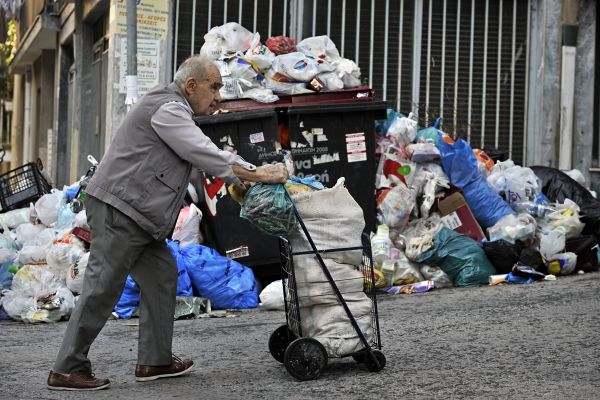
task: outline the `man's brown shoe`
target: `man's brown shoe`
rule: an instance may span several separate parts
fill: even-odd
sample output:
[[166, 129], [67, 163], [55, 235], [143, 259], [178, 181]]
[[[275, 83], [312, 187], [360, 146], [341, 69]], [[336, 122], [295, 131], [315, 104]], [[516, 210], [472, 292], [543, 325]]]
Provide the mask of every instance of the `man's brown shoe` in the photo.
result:
[[142, 382], [154, 380], [161, 378], [166, 378], [180, 376], [187, 374], [193, 369], [193, 360], [183, 360], [173, 354], [171, 364], [164, 366], [154, 366], [136, 365], [135, 375], [136, 377], [136, 381]]
[[95, 378], [94, 374], [88, 371], [79, 371], [68, 374], [64, 374], [50, 371], [47, 382], [48, 389], [54, 390], [77, 391], [92, 391], [104, 389], [109, 387], [110, 383], [109, 379], [103, 379]]

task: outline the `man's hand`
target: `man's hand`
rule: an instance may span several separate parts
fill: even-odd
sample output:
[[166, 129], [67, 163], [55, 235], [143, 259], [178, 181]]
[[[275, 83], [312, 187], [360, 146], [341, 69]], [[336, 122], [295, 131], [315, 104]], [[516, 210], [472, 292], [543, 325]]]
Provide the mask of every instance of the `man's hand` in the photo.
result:
[[279, 163], [275, 164], [269, 164], [257, 167], [253, 172], [236, 165], [232, 166], [233, 171], [239, 179], [243, 181], [268, 183], [270, 184], [281, 183], [285, 183], [289, 176], [286, 168], [283, 163]]

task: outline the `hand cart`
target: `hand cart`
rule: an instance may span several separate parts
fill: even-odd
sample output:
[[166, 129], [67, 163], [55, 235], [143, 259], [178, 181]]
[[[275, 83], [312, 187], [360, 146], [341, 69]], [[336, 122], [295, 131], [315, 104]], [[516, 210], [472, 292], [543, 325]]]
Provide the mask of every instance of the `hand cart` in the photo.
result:
[[[284, 364], [290, 375], [299, 380], [310, 380], [317, 379], [326, 366], [329, 357], [325, 348], [319, 341], [313, 338], [303, 336], [302, 331], [299, 298], [295, 277], [293, 257], [303, 255], [314, 255], [317, 259], [340, 304], [344, 309], [352, 325], [364, 347], [358, 352], [342, 355], [342, 357], [352, 356], [357, 363], [364, 363], [371, 372], [380, 372], [386, 364], [385, 356], [381, 351], [381, 345], [373, 266], [369, 236], [363, 233], [362, 246], [345, 248], [318, 250], [296, 208], [293, 207], [294, 214], [313, 251], [307, 251], [294, 253], [290, 242], [284, 238], [280, 238], [281, 262], [281, 268], [286, 316], [286, 325], [282, 325], [273, 332], [269, 339], [269, 351], [276, 360]], [[371, 326], [374, 333], [369, 341], [363, 333], [326, 266], [321, 254], [327, 253], [362, 250], [362, 264], [357, 268], [362, 272], [364, 279], [364, 291], [371, 300]]]

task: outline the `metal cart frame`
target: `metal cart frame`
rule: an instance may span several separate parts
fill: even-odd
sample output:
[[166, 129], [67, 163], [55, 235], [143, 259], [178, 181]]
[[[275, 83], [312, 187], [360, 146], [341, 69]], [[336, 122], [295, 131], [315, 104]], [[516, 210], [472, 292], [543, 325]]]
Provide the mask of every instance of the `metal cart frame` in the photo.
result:
[[[294, 253], [290, 242], [284, 238], [280, 238], [281, 262], [281, 268], [286, 319], [286, 325], [282, 325], [273, 332], [269, 340], [269, 349], [273, 357], [278, 361], [283, 363], [290, 374], [298, 380], [306, 380], [317, 379], [326, 366], [329, 357], [323, 345], [315, 339], [303, 336], [301, 324], [300, 307], [295, 275], [293, 257], [304, 255], [315, 255], [319, 264], [339, 302], [345, 311], [364, 348], [357, 352], [343, 355], [342, 357], [352, 356], [357, 362], [365, 364], [370, 371], [375, 372], [381, 371], [387, 362], [381, 350], [381, 344], [375, 284], [374, 265], [372, 259], [369, 236], [363, 233], [362, 246], [342, 248], [318, 250], [302, 218], [294, 205], [293, 212], [309, 243], [312, 250]], [[362, 250], [362, 263], [359, 268], [363, 274], [364, 280], [364, 291], [371, 300], [371, 326], [373, 330], [373, 338], [369, 341], [360, 328], [328, 269], [321, 255], [326, 253], [352, 251]], [[286, 190], [287, 199], [293, 202]]]

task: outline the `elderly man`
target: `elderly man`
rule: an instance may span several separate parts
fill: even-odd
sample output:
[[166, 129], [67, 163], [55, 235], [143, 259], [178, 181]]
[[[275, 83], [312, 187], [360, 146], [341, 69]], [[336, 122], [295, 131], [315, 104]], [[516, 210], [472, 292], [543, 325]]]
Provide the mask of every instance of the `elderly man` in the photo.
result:
[[91, 345], [105, 324], [121, 294], [127, 275], [131, 274], [141, 289], [138, 358], [135, 375], [138, 382], [187, 374], [193, 368], [193, 362], [174, 356], [171, 351], [178, 270], [165, 241], [173, 228], [185, 194], [192, 167], [196, 167], [227, 182], [243, 187], [242, 181], [284, 183], [288, 177], [283, 164], [256, 167], [238, 156], [218, 149], [193, 122], [193, 114], [210, 114], [220, 99], [221, 77], [215, 65], [204, 57], [194, 56], [186, 60], [177, 71], [173, 83], [147, 93], [129, 113], [116, 133], [110, 147], [86, 189], [88, 196], [86, 207], [93, 238], [82, 293], [70, 320], [53, 369], [49, 375], [47, 383], [49, 390], [98, 390], [110, 386], [110, 380], [95, 378], [87, 355]]

